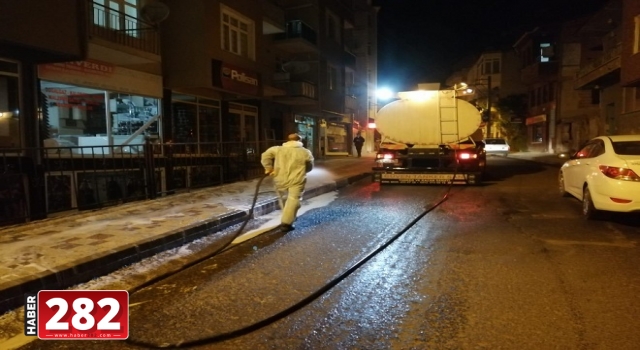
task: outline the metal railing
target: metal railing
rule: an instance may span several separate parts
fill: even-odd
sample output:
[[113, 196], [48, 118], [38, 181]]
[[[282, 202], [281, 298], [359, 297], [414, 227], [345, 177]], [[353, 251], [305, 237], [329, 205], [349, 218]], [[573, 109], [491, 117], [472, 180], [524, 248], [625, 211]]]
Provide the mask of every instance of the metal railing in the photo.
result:
[[260, 161], [261, 153], [269, 147], [281, 143], [281, 141], [154, 144], [148, 141], [144, 144], [121, 146], [57, 147], [26, 149], [0, 149], [0, 226], [26, 222], [55, 213], [77, 210], [98, 209], [133, 201], [150, 199], [182, 192], [261, 177], [263, 171]]
[[159, 36], [156, 28], [143, 20], [92, 2], [91, 4], [92, 8], [89, 29], [90, 34], [122, 45], [143, 51], [159, 55], [160, 51]]

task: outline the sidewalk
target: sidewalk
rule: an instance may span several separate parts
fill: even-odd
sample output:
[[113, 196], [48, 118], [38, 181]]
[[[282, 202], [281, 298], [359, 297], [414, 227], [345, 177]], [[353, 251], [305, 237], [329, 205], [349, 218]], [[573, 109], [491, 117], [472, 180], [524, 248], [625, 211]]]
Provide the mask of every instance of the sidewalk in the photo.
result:
[[563, 164], [567, 159], [560, 158], [557, 154], [552, 153], [540, 152], [518, 152], [509, 154], [509, 157], [519, 159], [523, 159], [533, 161], [550, 165], [555, 165], [559, 166]]
[[[0, 314], [22, 305], [24, 293], [47, 289], [62, 289], [114, 271], [122, 267], [242, 222], [250, 210], [258, 179], [254, 179], [140, 202], [133, 202], [100, 210], [80, 212], [0, 229]], [[335, 190], [364, 177], [372, 170], [374, 153], [361, 158], [351, 157], [328, 157], [316, 160], [314, 170], [309, 173], [304, 198], [306, 199]], [[277, 198], [272, 186], [265, 183], [261, 186], [254, 212], [254, 218], [278, 209]]]
[[[24, 293], [47, 289], [63, 289], [87, 281], [97, 276], [104, 275], [158, 253], [184, 244], [242, 222], [250, 209], [258, 180], [256, 179], [139, 202], [134, 202], [94, 211], [80, 212], [65, 216], [0, 229], [0, 314], [22, 305]], [[373, 164], [373, 153], [361, 157], [330, 157], [316, 160], [314, 170], [309, 174], [305, 194], [306, 199], [333, 191], [369, 175]], [[277, 198], [271, 186], [262, 185], [254, 211], [254, 218], [278, 209]], [[562, 164], [562, 160], [549, 153], [513, 153], [510, 157], [550, 164]]]

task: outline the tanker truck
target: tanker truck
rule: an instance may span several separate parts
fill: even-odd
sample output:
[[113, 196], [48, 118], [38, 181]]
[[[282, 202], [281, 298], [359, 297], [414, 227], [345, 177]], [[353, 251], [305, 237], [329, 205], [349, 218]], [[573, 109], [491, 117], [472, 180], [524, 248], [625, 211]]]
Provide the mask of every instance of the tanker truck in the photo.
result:
[[456, 184], [477, 185], [481, 183], [486, 164], [486, 157], [481, 128], [482, 120], [481, 111], [470, 103], [456, 97], [456, 90], [423, 90], [397, 93], [398, 99], [382, 107], [376, 117], [376, 127], [381, 136], [381, 141], [377, 152], [373, 169], [373, 181], [383, 184]]

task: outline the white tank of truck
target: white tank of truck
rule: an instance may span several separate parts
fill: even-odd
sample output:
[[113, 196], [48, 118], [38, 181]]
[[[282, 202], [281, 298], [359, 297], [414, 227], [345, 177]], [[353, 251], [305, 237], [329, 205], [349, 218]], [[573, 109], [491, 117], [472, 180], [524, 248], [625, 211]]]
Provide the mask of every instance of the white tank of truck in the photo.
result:
[[454, 90], [439, 90], [435, 91], [421, 90], [421, 91], [398, 92], [398, 100], [388, 103], [378, 111], [375, 121], [378, 132], [383, 136], [382, 141], [391, 141], [406, 144], [411, 144], [415, 147], [431, 147], [446, 144], [451, 144], [469, 138], [478, 131], [482, 123], [481, 113], [475, 106], [466, 101], [456, 98]]
[[376, 156], [372, 179], [381, 184], [463, 184], [476, 185], [481, 183], [486, 163], [486, 154], [483, 142], [476, 142], [482, 139], [482, 116], [480, 111], [469, 102], [456, 98], [455, 90], [419, 90], [407, 92], [398, 93], [398, 100], [390, 103], [381, 108], [376, 117], [376, 126], [382, 137], [382, 142]]

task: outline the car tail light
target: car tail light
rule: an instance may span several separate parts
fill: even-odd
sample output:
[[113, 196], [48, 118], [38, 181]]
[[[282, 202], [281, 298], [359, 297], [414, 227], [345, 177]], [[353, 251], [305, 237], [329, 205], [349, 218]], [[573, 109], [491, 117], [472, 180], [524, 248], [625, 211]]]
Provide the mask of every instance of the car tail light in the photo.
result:
[[606, 176], [610, 178], [618, 180], [633, 181], [640, 181], [640, 177], [631, 169], [627, 168], [613, 167], [602, 165], [598, 167], [602, 173]]
[[611, 201], [616, 202], [614, 203], [626, 204], [632, 202], [632, 200], [618, 198], [610, 197]]

